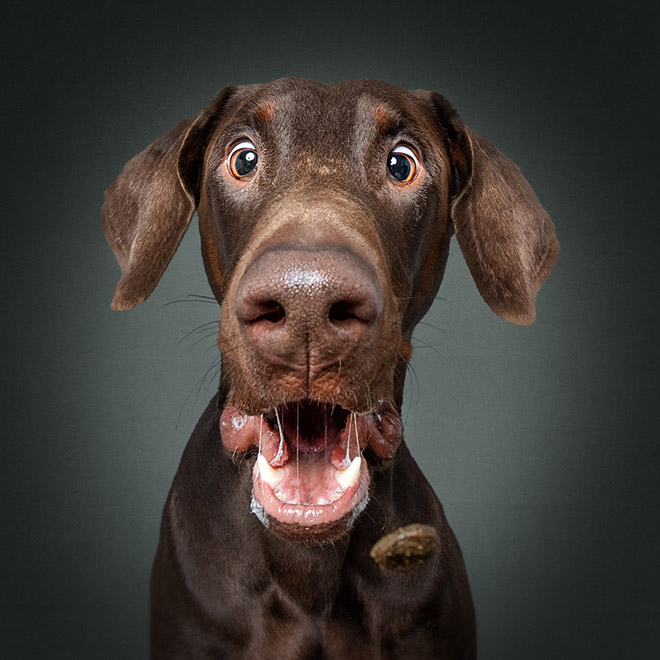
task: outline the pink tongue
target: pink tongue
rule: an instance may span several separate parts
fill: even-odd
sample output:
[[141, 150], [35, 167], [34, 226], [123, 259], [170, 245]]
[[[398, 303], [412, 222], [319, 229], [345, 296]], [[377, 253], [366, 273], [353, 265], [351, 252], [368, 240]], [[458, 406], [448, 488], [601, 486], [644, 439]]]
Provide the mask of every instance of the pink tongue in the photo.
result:
[[335, 470], [330, 461], [329, 454], [300, 454], [297, 458], [294, 454], [285, 467], [285, 477], [276, 488], [278, 498], [287, 502], [294, 502], [309, 505], [315, 505], [321, 503], [329, 503], [340, 491], [339, 485], [334, 476]]

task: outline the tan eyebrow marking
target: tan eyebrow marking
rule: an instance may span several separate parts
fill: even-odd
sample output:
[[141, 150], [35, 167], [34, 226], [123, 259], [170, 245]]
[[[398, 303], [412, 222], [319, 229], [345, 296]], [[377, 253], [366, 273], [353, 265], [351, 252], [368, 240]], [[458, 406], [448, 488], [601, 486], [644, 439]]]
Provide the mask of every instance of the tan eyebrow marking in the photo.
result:
[[372, 112], [376, 125], [377, 130], [384, 133], [392, 131], [398, 122], [397, 114], [392, 109], [385, 105], [382, 104], [378, 104], [373, 107]]
[[276, 110], [275, 104], [271, 101], [265, 101], [257, 105], [254, 112], [255, 118], [260, 121], [266, 123], [272, 121], [275, 114]]

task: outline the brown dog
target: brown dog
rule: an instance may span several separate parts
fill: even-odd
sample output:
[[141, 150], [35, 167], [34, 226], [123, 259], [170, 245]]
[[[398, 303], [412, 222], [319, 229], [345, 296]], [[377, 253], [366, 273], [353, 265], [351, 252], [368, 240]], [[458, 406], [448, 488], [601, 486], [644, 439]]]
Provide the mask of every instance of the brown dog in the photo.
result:
[[[554, 264], [559, 249], [552, 224], [517, 167], [490, 144], [470, 131], [440, 95], [404, 90], [371, 80], [328, 85], [299, 79], [286, 79], [267, 84], [224, 89], [200, 115], [179, 123], [131, 161], [108, 191], [102, 214], [103, 227], [123, 271], [111, 306], [128, 310], [151, 295], [197, 209], [204, 262], [212, 290], [222, 307], [218, 343], [223, 358], [220, 387], [189, 440], [166, 505], [152, 580], [152, 653], [154, 658], [334, 659], [475, 658], [474, 615], [461, 553], [437, 499], [402, 441], [400, 410], [412, 330], [431, 305], [442, 278], [451, 236], [454, 232], [481, 295], [497, 315], [518, 324], [533, 322], [535, 296]], [[431, 525], [437, 530], [438, 548], [425, 561], [382, 571], [368, 554], [378, 538], [410, 522]]]

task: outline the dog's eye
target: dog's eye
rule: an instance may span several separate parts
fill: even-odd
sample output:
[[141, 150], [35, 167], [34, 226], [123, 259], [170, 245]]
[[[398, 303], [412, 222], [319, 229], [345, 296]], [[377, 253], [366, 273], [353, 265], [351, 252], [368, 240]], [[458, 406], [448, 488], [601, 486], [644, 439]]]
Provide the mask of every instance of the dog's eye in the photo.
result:
[[253, 143], [249, 141], [243, 141], [235, 146], [230, 153], [228, 160], [229, 169], [234, 177], [241, 178], [248, 176], [255, 170], [258, 162], [258, 155], [255, 147]]
[[392, 150], [388, 157], [387, 169], [392, 177], [400, 182], [407, 183], [413, 180], [417, 173], [419, 166], [418, 160], [410, 148], [400, 145]]

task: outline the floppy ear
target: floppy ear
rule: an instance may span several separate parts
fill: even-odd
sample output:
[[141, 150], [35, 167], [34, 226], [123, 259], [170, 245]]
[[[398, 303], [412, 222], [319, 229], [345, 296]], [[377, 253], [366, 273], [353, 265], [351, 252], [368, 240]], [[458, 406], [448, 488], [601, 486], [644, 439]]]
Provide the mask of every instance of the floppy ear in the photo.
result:
[[144, 301], [153, 291], [177, 249], [188, 227], [199, 198], [199, 188], [205, 151], [233, 88], [224, 88], [207, 107], [194, 118], [181, 121], [127, 163], [119, 177], [106, 191], [106, 199], [101, 211], [101, 223], [107, 239], [122, 269], [122, 276], [117, 286], [111, 306], [116, 310], [130, 309]]
[[559, 247], [552, 222], [517, 166], [486, 140], [476, 135], [466, 126], [447, 102], [437, 94], [433, 94], [433, 100], [445, 132], [446, 140], [457, 182], [451, 207], [451, 215], [458, 242], [480, 294], [495, 313], [506, 320], [519, 324], [529, 324], [535, 320], [535, 297], [552, 269], [558, 255]]

